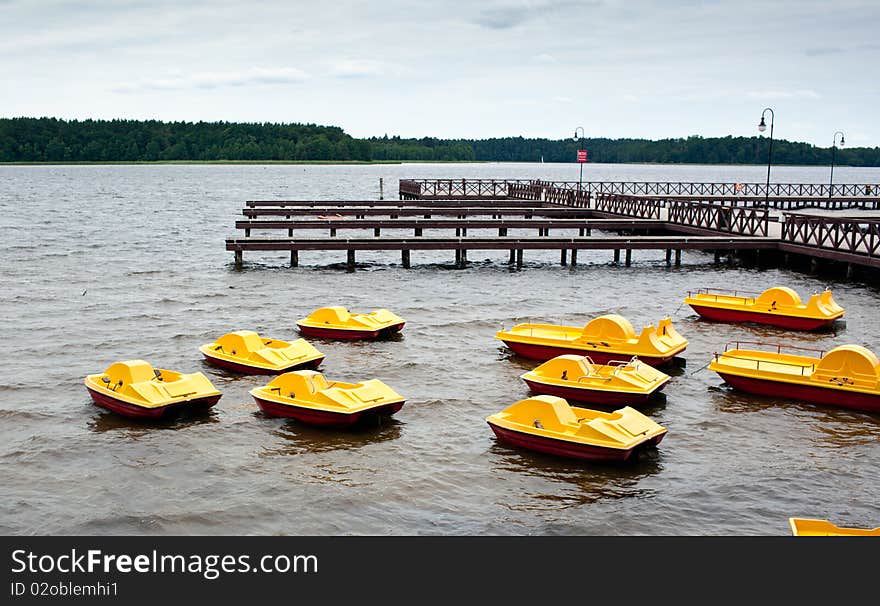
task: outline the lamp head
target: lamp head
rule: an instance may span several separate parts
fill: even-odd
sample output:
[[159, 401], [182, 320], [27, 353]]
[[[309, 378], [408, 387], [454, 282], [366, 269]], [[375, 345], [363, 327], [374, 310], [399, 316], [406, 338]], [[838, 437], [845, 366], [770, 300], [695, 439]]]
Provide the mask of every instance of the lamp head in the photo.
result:
[[766, 130], [766, 126], [765, 121], [763, 115], [762, 115], [758, 128], [759, 132], [763, 132]]
[[845, 146], [845, 140], [843, 135], [842, 134], [840, 142], [840, 146], [843, 147]]

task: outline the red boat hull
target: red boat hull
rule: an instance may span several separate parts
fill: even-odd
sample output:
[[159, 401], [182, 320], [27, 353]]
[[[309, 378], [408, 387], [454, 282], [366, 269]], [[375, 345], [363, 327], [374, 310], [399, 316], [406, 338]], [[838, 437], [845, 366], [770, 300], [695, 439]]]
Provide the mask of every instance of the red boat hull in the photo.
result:
[[271, 375], [280, 374], [291, 371], [305, 369], [317, 369], [324, 360], [323, 356], [314, 360], [292, 366], [279, 370], [265, 369], [246, 365], [213, 357], [203, 354], [207, 362], [216, 366], [239, 373], [253, 375]]
[[880, 395], [864, 394], [821, 387], [799, 385], [767, 380], [750, 378], [727, 374], [718, 372], [722, 379], [731, 386], [746, 392], [761, 395], [794, 399], [810, 403], [871, 412], [880, 412]]
[[583, 460], [620, 463], [628, 460], [639, 450], [659, 444], [665, 435], [664, 433], [650, 440], [628, 450], [615, 449], [572, 443], [567, 441], [543, 437], [516, 431], [495, 425], [490, 422], [489, 424], [498, 439], [512, 445], [547, 454]]
[[329, 339], [352, 340], [363, 340], [387, 338], [403, 329], [405, 323], [401, 323], [374, 331], [351, 330], [328, 328], [320, 328], [303, 325], [297, 325], [302, 336]]
[[757, 312], [751, 312], [736, 310], [721, 309], [696, 305], [689, 305], [702, 317], [709, 320], [732, 323], [750, 322], [798, 330], [815, 330], [830, 325], [835, 319], [817, 319], [796, 317]]
[[173, 403], [165, 406], [154, 408], [148, 408], [135, 405], [119, 400], [87, 387], [87, 389], [96, 405], [130, 418], [149, 419], [158, 419], [184, 408], [210, 408], [218, 402], [221, 396], [220, 394], [197, 399]]
[[399, 411], [404, 406], [404, 401], [391, 403], [354, 413], [349, 414], [321, 411], [308, 408], [282, 404], [253, 396], [263, 412], [271, 416], [290, 418], [306, 423], [319, 426], [346, 427], [354, 425], [367, 416], [390, 416]]
[[[523, 357], [536, 360], [545, 361], [561, 355], [570, 354], [584, 356], [589, 356], [592, 361], [597, 364], [606, 364], [612, 361], [628, 360], [633, 356], [619, 353], [608, 353], [601, 350], [581, 349], [520, 343], [513, 341], [503, 341], [507, 346], [517, 354]], [[679, 352], [663, 357], [643, 357], [639, 356], [639, 360], [651, 366], [661, 366], [670, 362]]]
[[533, 393], [541, 395], [548, 395], [560, 397], [570, 401], [612, 406], [624, 405], [637, 406], [646, 404], [652, 396], [662, 390], [665, 383], [649, 394], [633, 394], [629, 393], [577, 388], [545, 384], [527, 379], [523, 379]]

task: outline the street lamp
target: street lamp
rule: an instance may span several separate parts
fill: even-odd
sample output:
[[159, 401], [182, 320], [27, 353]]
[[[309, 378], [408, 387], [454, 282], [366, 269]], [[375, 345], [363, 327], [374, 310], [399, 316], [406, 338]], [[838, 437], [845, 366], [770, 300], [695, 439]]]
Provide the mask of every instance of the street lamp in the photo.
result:
[[829, 201], [832, 197], [833, 185], [833, 181], [834, 161], [836, 148], [837, 136], [839, 133], [840, 137], [840, 145], [842, 148], [845, 144], [844, 133], [840, 131], [836, 131], [834, 134], [832, 147], [831, 160], [831, 167], [829, 185]]
[[765, 207], [769, 207], [769, 185], [772, 154], [773, 132], [775, 117], [773, 109], [768, 107], [763, 110], [760, 122], [758, 126], [758, 130], [763, 133], [766, 129], [765, 119], [765, 115], [768, 110], [771, 114], [770, 136], [768, 154], [767, 176], [765, 194]]
[[[578, 130], [581, 134], [580, 140], [581, 138], [581, 143], [578, 149], [582, 149], [582, 140], [584, 136], [584, 131], [583, 127], [578, 126], [575, 131], [574, 136], [575, 141], [578, 141]], [[582, 187], [583, 163], [579, 161], [580, 165], [580, 172], [578, 188], [578, 192], [580, 192]]]

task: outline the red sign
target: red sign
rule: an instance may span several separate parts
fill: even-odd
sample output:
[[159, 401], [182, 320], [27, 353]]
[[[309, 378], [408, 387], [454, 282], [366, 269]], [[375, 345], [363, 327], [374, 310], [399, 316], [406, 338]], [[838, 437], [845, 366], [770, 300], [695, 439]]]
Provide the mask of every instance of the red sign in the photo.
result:
[[582, 163], [588, 162], [587, 161], [588, 151], [579, 149], [578, 151], [577, 149], [577, 162]]

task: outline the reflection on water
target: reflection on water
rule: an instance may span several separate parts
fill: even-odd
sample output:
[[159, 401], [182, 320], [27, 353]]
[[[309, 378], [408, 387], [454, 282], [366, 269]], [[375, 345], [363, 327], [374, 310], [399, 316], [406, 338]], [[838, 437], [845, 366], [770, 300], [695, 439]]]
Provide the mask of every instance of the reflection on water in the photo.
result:
[[[261, 452], [262, 457], [298, 455], [306, 452], [317, 453], [339, 450], [355, 450], [363, 446], [398, 439], [405, 424], [393, 418], [372, 415], [365, 417], [353, 427], [341, 430], [337, 428], [324, 428], [310, 425], [292, 420], [285, 420], [272, 434], [281, 439], [276, 446], [266, 448]], [[255, 417], [266, 419], [264, 413], [255, 413]]]
[[654, 492], [639, 487], [639, 483], [647, 477], [661, 472], [663, 468], [661, 450], [663, 444], [636, 452], [630, 460], [624, 463], [594, 462], [561, 458], [533, 451], [511, 447], [496, 440], [488, 452], [493, 455], [492, 462], [496, 469], [568, 485], [564, 491], [545, 492], [535, 489], [530, 491], [527, 499], [509, 505], [511, 509], [531, 510], [589, 504], [606, 499], [618, 499], [650, 496]]
[[123, 416], [114, 412], [98, 408], [87, 423], [88, 430], [95, 432], [104, 432], [120, 430], [127, 430], [134, 434], [142, 434], [158, 430], [175, 430], [194, 426], [220, 423], [219, 415], [214, 407], [209, 408], [199, 407], [197, 408], [182, 408], [174, 410], [159, 419], [136, 419]]

